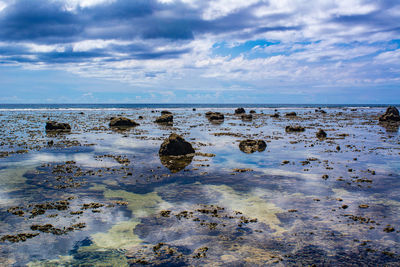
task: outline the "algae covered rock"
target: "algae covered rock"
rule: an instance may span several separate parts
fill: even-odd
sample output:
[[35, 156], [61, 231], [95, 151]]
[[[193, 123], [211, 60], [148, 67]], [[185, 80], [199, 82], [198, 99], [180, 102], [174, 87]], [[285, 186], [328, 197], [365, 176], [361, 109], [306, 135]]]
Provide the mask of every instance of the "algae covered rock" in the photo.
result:
[[235, 114], [244, 114], [245, 112], [244, 108], [240, 107], [242, 108], [238, 108], [235, 110]]
[[175, 133], [173, 133], [166, 139], [165, 139], [160, 148], [159, 153], [160, 156], [177, 156], [190, 154], [195, 152], [192, 146], [192, 145], [179, 135]]
[[285, 131], [289, 133], [292, 132], [304, 132], [305, 130], [305, 128], [301, 126], [297, 125], [293, 126], [287, 126], [285, 127]]
[[53, 121], [48, 121], [45, 127], [46, 131], [62, 131], [67, 132], [71, 131], [71, 126], [67, 123], [61, 123]]
[[393, 106], [389, 106], [384, 114], [379, 117], [379, 121], [382, 122], [395, 122], [400, 121], [400, 117], [399, 112], [397, 108]]
[[253, 153], [257, 151], [260, 152], [264, 151], [266, 149], [266, 145], [265, 141], [261, 140], [254, 140], [248, 139], [240, 142], [239, 147], [240, 150], [245, 153]]
[[156, 123], [160, 123], [169, 124], [173, 123], [173, 115], [169, 114], [165, 114], [163, 115], [162, 115], [155, 120]]
[[132, 120], [128, 118], [124, 117], [115, 117], [110, 120], [109, 126], [112, 127], [131, 127], [138, 126], [139, 124]]

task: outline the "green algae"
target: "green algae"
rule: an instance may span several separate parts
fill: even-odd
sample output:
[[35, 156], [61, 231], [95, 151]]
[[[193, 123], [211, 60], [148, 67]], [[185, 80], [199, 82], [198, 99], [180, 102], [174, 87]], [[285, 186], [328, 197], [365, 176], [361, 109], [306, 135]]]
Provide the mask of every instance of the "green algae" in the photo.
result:
[[24, 175], [27, 171], [32, 170], [32, 167], [23, 167], [21, 166], [17, 168], [9, 168], [1, 170], [0, 171], [0, 183], [1, 191], [6, 192], [10, 192], [14, 191], [19, 190], [21, 189], [24, 184], [25, 186], [26, 179]]
[[158, 213], [160, 210], [168, 208], [172, 206], [167, 202], [162, 199], [156, 192], [152, 192], [145, 194], [139, 194], [128, 192], [124, 190], [112, 190], [106, 189], [104, 192], [104, 196], [109, 199], [121, 199], [128, 202], [127, 208], [132, 211], [132, 213], [136, 218], [140, 218], [147, 217], [154, 214]]
[[251, 193], [240, 193], [236, 191], [232, 188], [228, 186], [224, 185], [205, 185], [206, 189], [217, 193], [219, 197], [217, 201], [219, 206], [226, 207], [232, 210], [238, 211], [250, 218], [257, 218], [259, 221], [264, 223], [274, 230], [277, 235], [281, 234], [286, 231], [285, 229], [280, 226], [281, 222], [276, 215], [277, 213], [281, 213], [284, 211], [275, 205], [275, 204], [268, 202], [261, 198], [260, 193], [255, 191]]
[[97, 233], [91, 236], [93, 242], [96, 246], [100, 248], [117, 249], [122, 249], [134, 246], [143, 242], [134, 232], [135, 227], [141, 222], [135, 219], [127, 221], [120, 222], [114, 225], [108, 232], [102, 233]]

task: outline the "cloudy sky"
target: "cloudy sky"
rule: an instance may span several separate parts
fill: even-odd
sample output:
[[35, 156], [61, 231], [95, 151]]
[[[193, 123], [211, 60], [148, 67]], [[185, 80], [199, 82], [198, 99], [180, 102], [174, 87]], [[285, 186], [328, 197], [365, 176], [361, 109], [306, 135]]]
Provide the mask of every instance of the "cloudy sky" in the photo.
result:
[[164, 102], [183, 103], [400, 103], [400, 0], [170, 0], [0, 0], [0, 103], [160, 103]]

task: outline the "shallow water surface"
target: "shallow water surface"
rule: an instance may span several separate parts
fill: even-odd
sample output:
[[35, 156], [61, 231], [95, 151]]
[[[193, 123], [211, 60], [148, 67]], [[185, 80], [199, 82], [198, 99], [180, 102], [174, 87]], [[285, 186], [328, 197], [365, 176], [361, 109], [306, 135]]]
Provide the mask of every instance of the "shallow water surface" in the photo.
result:
[[[324, 114], [312, 107], [253, 107], [255, 113], [251, 121], [243, 121], [231, 107], [201, 107], [194, 111], [191, 107], [168, 108], [174, 117], [174, 125], [160, 125], [153, 122], [160, 114], [161, 108], [121, 108], [25, 109], [1, 109], [0, 208], [0, 264], [6, 266], [188, 266], [192, 265], [235, 266], [276, 266], [327, 265], [336, 266], [359, 265], [398, 265], [400, 261], [400, 174], [400, 138], [396, 127], [385, 128], [377, 123], [377, 118], [386, 109], [379, 107], [327, 107]], [[178, 133], [194, 146], [195, 156], [176, 159], [160, 158], [158, 153], [161, 143], [173, 132]], [[268, 147], [263, 151], [246, 154], [239, 149], [239, 142], [246, 139], [264, 140]], [[110, 118], [120, 115], [134, 119], [140, 126], [123, 130], [109, 129]], [[71, 133], [46, 133], [44, 127], [48, 119], [71, 124]], [[220, 124], [210, 123], [204, 113], [209, 110], [222, 112], [226, 119]], [[300, 125], [306, 128], [303, 132], [289, 133], [284, 130], [287, 125]], [[320, 129], [326, 130], [327, 138], [317, 139], [316, 132]], [[286, 117], [285, 112], [297, 112], [297, 117]], [[276, 112], [280, 114], [279, 118], [270, 117]]]

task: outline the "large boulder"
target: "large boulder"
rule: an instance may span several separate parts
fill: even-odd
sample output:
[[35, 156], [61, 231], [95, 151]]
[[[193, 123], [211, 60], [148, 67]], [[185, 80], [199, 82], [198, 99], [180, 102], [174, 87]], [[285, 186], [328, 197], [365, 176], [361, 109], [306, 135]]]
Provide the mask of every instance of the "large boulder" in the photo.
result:
[[400, 119], [399, 112], [397, 108], [393, 106], [389, 106], [384, 114], [379, 117], [379, 121], [382, 122], [395, 122], [400, 121]]
[[50, 131], [50, 132], [54, 131], [58, 131], [67, 132], [71, 131], [71, 126], [67, 123], [61, 123], [53, 121], [49, 121], [47, 122], [45, 127], [46, 131]]
[[178, 156], [190, 154], [195, 152], [192, 146], [192, 145], [179, 135], [175, 133], [173, 133], [166, 139], [165, 139], [160, 148], [159, 153], [160, 156]]
[[241, 114], [245, 113], [245, 112], [244, 108], [238, 108], [235, 110], [235, 114]]
[[162, 112], [161, 110], [161, 115], [171, 114], [173, 113], [167, 110], [163, 110]]
[[256, 152], [256, 151], [261, 152], [265, 150], [267, 145], [266, 145], [265, 141], [261, 140], [254, 140], [248, 139], [240, 142], [239, 147], [240, 150], [245, 153], [249, 153], [248, 154]]
[[173, 115], [169, 114], [165, 114], [163, 115], [162, 115], [155, 120], [156, 123], [168, 124], [172, 124], [173, 122]]
[[112, 117], [109, 124], [110, 127], [123, 127], [121, 128], [127, 127], [131, 127], [138, 126], [139, 124], [132, 120], [128, 118], [124, 117]]

